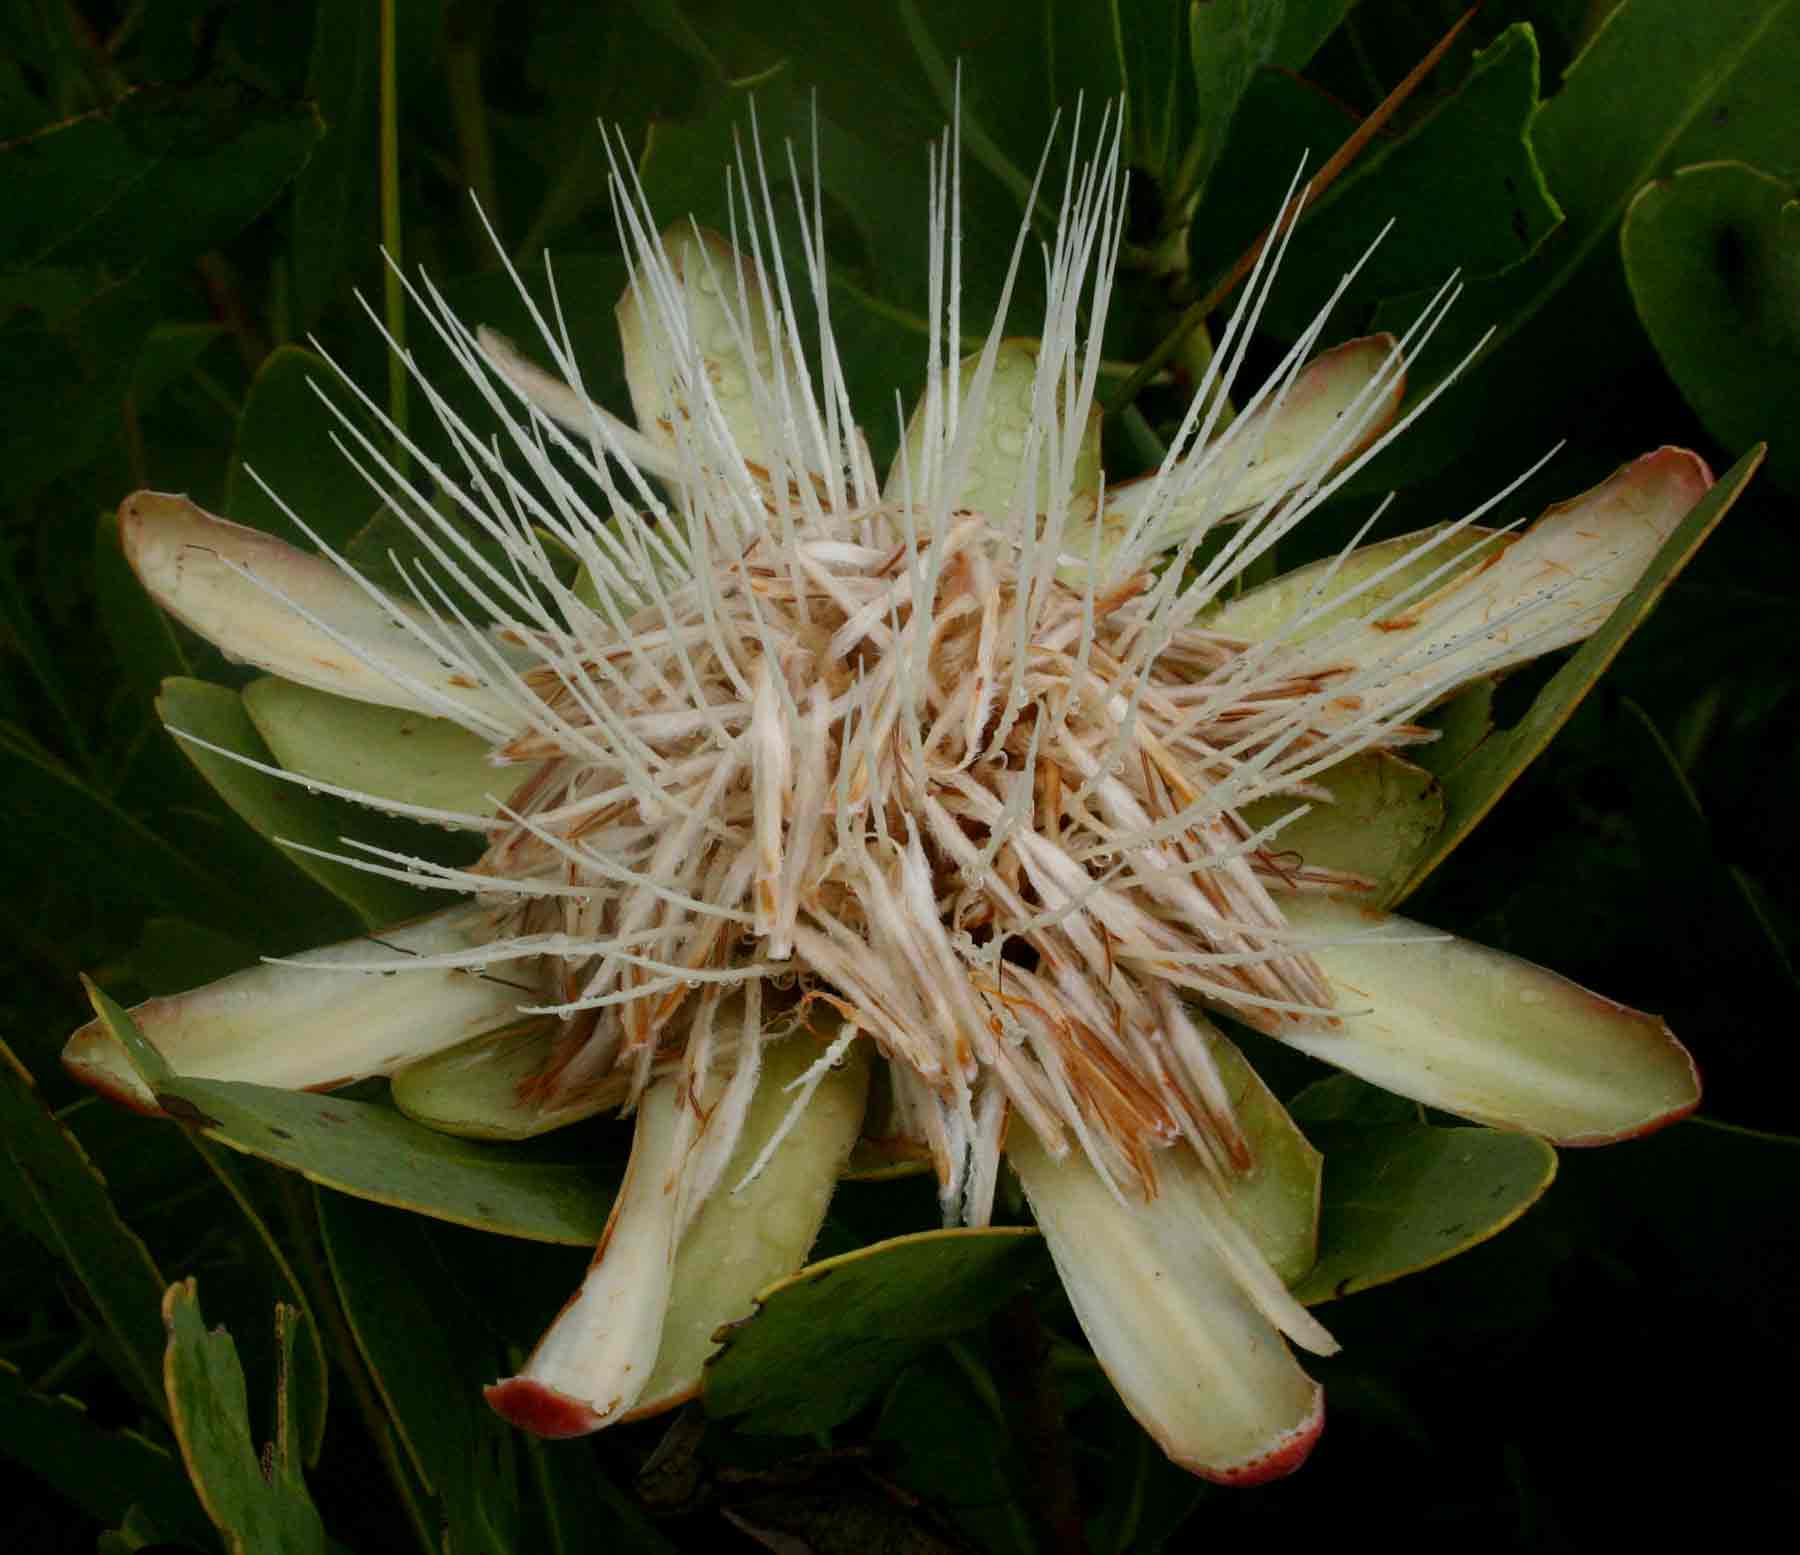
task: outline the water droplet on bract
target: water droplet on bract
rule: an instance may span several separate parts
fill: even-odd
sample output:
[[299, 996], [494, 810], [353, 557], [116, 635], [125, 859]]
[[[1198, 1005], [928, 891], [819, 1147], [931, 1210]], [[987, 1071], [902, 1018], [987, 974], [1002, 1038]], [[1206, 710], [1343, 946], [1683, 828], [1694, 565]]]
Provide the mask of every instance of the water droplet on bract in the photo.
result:
[[1525, 990], [1520, 992], [1519, 997], [1520, 1003], [1533, 1006], [1544, 1003], [1546, 996], [1542, 992], [1534, 990]]
[[308, 795], [316, 797], [320, 794], [319, 788], [313, 784], [304, 784], [304, 790]]
[[702, 980], [695, 978], [683, 979], [683, 984], [686, 989], [690, 991], [694, 991], [699, 990], [702, 986]]

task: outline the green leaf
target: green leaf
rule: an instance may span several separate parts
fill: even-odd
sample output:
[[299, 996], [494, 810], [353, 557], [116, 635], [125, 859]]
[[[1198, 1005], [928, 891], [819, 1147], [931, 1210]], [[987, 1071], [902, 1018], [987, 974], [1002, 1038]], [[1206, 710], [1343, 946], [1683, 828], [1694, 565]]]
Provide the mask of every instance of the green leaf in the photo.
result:
[[[1319, 1303], [1388, 1282], [1452, 1258], [1503, 1230], [1543, 1194], [1556, 1174], [1556, 1151], [1535, 1136], [1484, 1129], [1330, 1123], [1313, 1125], [1308, 1131], [1326, 1156], [1318, 1262], [1294, 1292], [1301, 1301]], [[1300, 1098], [1295, 1109], [1304, 1119], [1306, 1108]]]
[[0, 1204], [80, 1281], [95, 1317], [107, 1337], [120, 1378], [142, 1400], [159, 1409], [162, 1401], [161, 1362], [163, 1343], [159, 1313], [164, 1282], [142, 1240], [119, 1219], [105, 1184], [78, 1143], [45, 1107], [29, 1074], [4, 1044], [0, 1042], [0, 1162], [9, 1166], [0, 1176]]
[[502, 770], [487, 762], [490, 743], [445, 719], [340, 697], [274, 676], [253, 681], [243, 692], [244, 709], [284, 769], [337, 786], [406, 803], [474, 815], [491, 814], [497, 806], [490, 795], [503, 800], [517, 786], [522, 769]]
[[382, 502], [354, 466], [332, 445], [332, 434], [350, 440], [319, 395], [323, 392], [367, 436], [374, 429], [328, 363], [312, 351], [286, 344], [270, 354], [257, 371], [240, 417], [226, 489], [224, 512], [237, 522], [271, 533], [305, 551], [316, 545], [282, 509], [283, 502], [331, 547], [341, 549], [367, 524]]
[[[300, 785], [261, 772], [188, 740], [180, 740], [183, 751], [232, 808], [251, 828], [273, 845], [283, 840], [342, 852], [344, 835], [375, 842], [394, 826], [342, 801], [305, 792]], [[174, 678], [165, 683], [157, 705], [162, 719], [171, 729], [267, 765], [274, 764], [237, 692], [194, 679]], [[290, 855], [297, 868], [354, 909], [363, 926], [380, 927], [429, 911], [438, 902], [418, 889], [304, 852]], [[318, 937], [339, 937], [342, 920], [331, 914]]]
[[133, 1555], [140, 1550], [151, 1549], [151, 1555], [156, 1555], [156, 1547], [171, 1548], [155, 1522], [142, 1507], [132, 1506], [126, 1513], [120, 1526], [102, 1533], [97, 1544], [97, 1555]]
[[[1284, 190], [1304, 158], [1306, 169], [1314, 170], [1357, 129], [1357, 117], [1327, 93], [1287, 73], [1267, 69], [1255, 77], [1242, 97], [1224, 153], [1212, 171], [1206, 194], [1188, 235], [1193, 279], [1198, 283], [1223, 274], [1276, 217]], [[1287, 252], [1295, 258], [1308, 238], [1302, 227]]]
[[0, 805], [10, 814], [32, 816], [31, 829], [9, 833], [7, 850], [29, 851], [33, 856], [55, 855], [64, 871], [83, 873], [99, 896], [144, 904], [209, 924], [267, 921], [254, 900], [238, 891], [231, 880], [198, 864], [44, 750], [21, 731], [0, 724]]
[[975, 1327], [1016, 1292], [1045, 1271], [1045, 1252], [1034, 1228], [988, 1228], [907, 1235], [811, 1265], [762, 1293], [754, 1315], [728, 1330], [723, 1348], [705, 1369], [704, 1398], [708, 1415], [730, 1418], [747, 1432], [794, 1434], [827, 1430], [853, 1415], [876, 1395], [893, 1376], [935, 1344]]
[[1362, 158], [1307, 217], [1284, 262], [1267, 321], [1279, 334], [1298, 335], [1343, 276], [1367, 251], [1390, 221], [1396, 222], [1345, 294], [1345, 306], [1436, 287], [1456, 272], [1480, 276], [1506, 271], [1528, 258], [1563, 217], [1533, 148], [1533, 126], [1538, 107], [1538, 52], [1531, 26], [1519, 22], [1476, 55], [1468, 75], [1452, 97], [1398, 141]]
[[[1509, 273], [1472, 285], [1434, 338], [1414, 392], [1455, 364], [1492, 327], [1487, 358], [1419, 424], [1396, 457], [1372, 464], [1368, 479], [1381, 490], [1399, 482], [1424, 459], [1430, 469], [1497, 434], [1495, 407], [1531, 409], [1519, 389], [1562, 371], [1571, 351], [1566, 325], [1529, 334], [1503, 350], [1611, 238], [1628, 205], [1646, 183], [1687, 164], [1735, 158], [1751, 161], [1777, 176], [1800, 176], [1800, 116], [1791, 111], [1791, 80], [1800, 49], [1800, 0], [1723, 0], [1697, 5], [1687, 0], [1634, 0], [1614, 7], [1531, 125], [1533, 142], [1546, 179], [1566, 215], [1555, 241]], [[1422, 295], [1382, 308], [1376, 328], [1402, 329], [1420, 309]]]
[[35, 1392], [12, 1364], [0, 1359], [0, 1454], [42, 1479], [90, 1518], [115, 1524], [138, 1505], [167, 1530], [200, 1533], [208, 1526], [181, 1466], [172, 1453], [133, 1431], [106, 1429], [96, 1423], [83, 1403], [71, 1397]]
[[1646, 822], [1646, 834], [1656, 839], [1659, 874], [1681, 882], [1681, 890], [1694, 912], [1707, 920], [1709, 931], [1718, 934], [1722, 953], [1735, 961], [1750, 961], [1749, 949], [1760, 939], [1767, 962], [1793, 986], [1800, 983], [1791, 953], [1777, 924], [1764, 913], [1753, 875], [1721, 853], [1699, 796], [1654, 720], [1638, 703], [1627, 697], [1620, 700], [1628, 735], [1627, 757]]
[[[784, 70], [771, 78], [722, 90], [699, 118], [652, 121], [637, 169], [655, 220], [665, 226], [692, 218], [702, 225], [728, 232], [730, 212], [725, 173], [735, 165], [738, 148], [749, 131], [752, 105], [760, 126], [779, 126], [787, 133], [800, 122], [793, 118], [793, 73]], [[786, 170], [778, 166], [770, 168], [771, 177], [780, 177]]]
[[1271, 54], [1271, 62], [1280, 67], [1295, 70], [1303, 69], [1324, 42], [1337, 28], [1357, 0], [1286, 0], [1279, 33]]
[[311, 1302], [287, 1255], [255, 1201], [240, 1164], [231, 1155], [192, 1131], [187, 1132], [188, 1140], [242, 1216], [266, 1260], [266, 1266], [286, 1305], [298, 1311], [305, 1321], [300, 1324], [301, 1341], [292, 1357], [288, 1380], [292, 1397], [290, 1406], [302, 1458], [309, 1464], [317, 1463], [326, 1428], [330, 1371], [325, 1349]]
[[0, 421], [0, 463], [11, 491], [21, 496], [94, 460], [124, 431], [123, 402], [132, 382], [135, 364], [163, 302], [149, 276], [97, 291], [92, 277], [81, 271], [37, 271], [10, 278], [0, 271], [0, 399], [8, 411]]
[[159, 1086], [156, 1100], [173, 1115], [201, 1127], [208, 1138], [345, 1193], [498, 1234], [558, 1243], [593, 1244], [601, 1237], [617, 1178], [605, 1168], [547, 1160], [541, 1151], [475, 1143], [435, 1133], [382, 1104], [246, 1084], [179, 1077]]
[[524, 1435], [525, 1452], [538, 1489], [548, 1542], [540, 1547], [545, 1555], [587, 1555], [594, 1547], [594, 1530], [605, 1529], [605, 1555], [677, 1555], [676, 1547], [665, 1539], [637, 1502], [598, 1469], [592, 1455], [571, 1450], [566, 1444]]
[[1800, 204], [1792, 181], [1774, 178], [1740, 163], [1713, 163], [1683, 169], [1640, 190], [1626, 214], [1620, 235], [1625, 267], [1638, 312], [1667, 370], [1714, 437], [1734, 454], [1765, 437], [1770, 441], [1769, 475], [1791, 491], [1800, 492], [1800, 447], [1790, 430], [1800, 426]]
[[359, 271], [374, 259], [379, 240], [376, 179], [370, 174], [376, 163], [378, 10], [361, 0], [319, 0], [314, 9], [313, 41], [306, 93], [315, 104], [327, 132], [295, 185], [288, 260], [292, 275], [296, 332], [309, 330], [329, 303], [341, 295], [345, 271]]
[[1720, 478], [1669, 537], [1632, 592], [1615, 607], [1605, 623], [1553, 677], [1515, 726], [1489, 734], [1468, 757], [1443, 777], [1446, 819], [1435, 841], [1405, 884], [1392, 893], [1390, 906], [1410, 895], [1471, 831], [1564, 724], [1687, 563], [1737, 499], [1763, 458], [1761, 447], [1751, 450]]
[[471, 1310], [445, 1269], [423, 1220], [339, 1194], [318, 1195], [320, 1229], [345, 1317], [401, 1443], [427, 1490], [438, 1498], [440, 1515], [456, 1546], [496, 1554], [521, 1549], [515, 1434], [481, 1399], [480, 1387], [508, 1369], [486, 1317]]
[[[940, 1349], [922, 1357], [899, 1376], [883, 1404], [874, 1437], [902, 1454], [895, 1476], [905, 1488], [950, 1514], [981, 1550], [993, 1555], [1033, 1555], [1035, 1548], [1026, 1514], [1017, 1500], [1007, 1470], [1013, 1451], [991, 1377], [966, 1353], [955, 1359]], [[954, 1420], [957, 1428], [946, 1431], [945, 1422]]]
[[245, 967], [255, 960], [255, 951], [236, 938], [182, 919], [162, 916], [146, 919], [139, 940], [129, 957], [131, 976], [152, 996], [168, 996], [213, 982]]
[[249, 1421], [245, 1379], [234, 1344], [224, 1329], [206, 1330], [200, 1315], [194, 1279], [171, 1285], [162, 1306], [169, 1339], [163, 1374], [173, 1423], [192, 1482], [231, 1555], [324, 1555], [328, 1548], [323, 1523], [306, 1490], [289, 1414], [285, 1379], [300, 1316], [293, 1308], [276, 1307], [276, 1324], [283, 1365], [276, 1385], [276, 1434], [264, 1457], [256, 1450]]
[[[1214, 0], [1188, 7], [1188, 59], [1193, 74], [1195, 120], [1171, 197], [1198, 200], [1224, 147], [1237, 108], [1256, 72], [1271, 55], [1283, 20], [1283, 0]], [[1139, 104], [1132, 98], [1129, 111], [1136, 112]]]
[[1696, 1117], [1646, 1139], [1629, 1152], [1598, 1152], [1581, 1160], [1586, 1173], [1601, 1172], [1615, 1185], [1615, 1203], [1629, 1204], [1676, 1264], [1708, 1284], [1722, 1266], [1741, 1260], [1746, 1276], [1762, 1285], [1771, 1316], [1785, 1309], [1786, 1288], [1764, 1278], [1772, 1250], [1792, 1238], [1792, 1185], [1800, 1168], [1800, 1138], [1744, 1128]]
[[173, 1071], [161, 1053], [144, 1035], [129, 1013], [84, 976], [83, 981], [91, 1004], [100, 1022], [111, 1036], [124, 1047], [134, 1070], [148, 1088], [172, 1077]]
[[311, 105], [270, 102], [241, 85], [210, 82], [193, 87], [147, 87], [131, 91], [110, 107], [57, 124], [0, 151], [0, 201], [12, 216], [0, 237], [0, 267], [102, 264], [119, 278], [149, 264], [203, 252], [239, 232], [301, 169], [323, 129]]

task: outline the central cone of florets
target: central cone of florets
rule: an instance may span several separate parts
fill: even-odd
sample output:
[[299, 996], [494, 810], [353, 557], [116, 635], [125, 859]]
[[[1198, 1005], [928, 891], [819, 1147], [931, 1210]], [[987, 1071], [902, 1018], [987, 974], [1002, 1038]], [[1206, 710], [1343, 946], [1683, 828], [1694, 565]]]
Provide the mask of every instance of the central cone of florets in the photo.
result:
[[1157, 575], [1145, 569], [1100, 581], [1030, 543], [1036, 528], [957, 509], [924, 534], [916, 514], [890, 504], [810, 524], [777, 522], [598, 641], [562, 649], [525, 676], [550, 716], [496, 753], [505, 763], [540, 762], [506, 809], [480, 870], [496, 880], [559, 882], [568, 892], [498, 907], [497, 936], [582, 942], [590, 951], [541, 963], [562, 1038], [541, 1087], [547, 1097], [624, 1079], [628, 1093], [692, 1059], [694, 1032], [712, 1033], [721, 1002], [737, 990], [794, 989], [874, 1041], [892, 1064], [895, 1131], [926, 1144], [962, 1217], [986, 1219], [1007, 1106], [1053, 1150], [1074, 1144], [1121, 1188], [1154, 1193], [1154, 1150], [1184, 1140], [1220, 1173], [1249, 1164], [1194, 997], [1261, 1027], [1329, 1017], [1333, 999], [1263, 883], [1295, 871], [1240, 814], [1251, 799], [1307, 787], [1283, 774], [1310, 763], [1331, 735], [1310, 727], [1330, 674], [1300, 674], [1200, 625], [1172, 628]]

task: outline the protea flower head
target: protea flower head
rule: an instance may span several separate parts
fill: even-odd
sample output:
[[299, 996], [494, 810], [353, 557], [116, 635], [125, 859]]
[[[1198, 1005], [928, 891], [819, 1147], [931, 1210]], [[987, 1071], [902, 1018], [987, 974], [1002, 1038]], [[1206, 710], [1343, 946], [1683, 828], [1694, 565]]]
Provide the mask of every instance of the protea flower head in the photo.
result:
[[[1331, 807], [1337, 774], [1431, 737], [1418, 716], [1460, 686], [1592, 633], [1711, 481], [1699, 458], [1664, 448], [1525, 528], [1477, 528], [1486, 511], [1241, 594], [1237, 580], [1398, 431], [1405, 365], [1450, 295], [1405, 340], [1373, 336], [1317, 355], [1323, 314], [1227, 423], [1222, 411], [1276, 263], [1260, 265], [1162, 467], [1121, 485], [1100, 473], [1095, 389], [1124, 198], [1115, 135], [1064, 180], [1038, 339], [1005, 339], [1003, 306], [980, 352], [960, 363], [957, 178], [952, 140], [934, 161], [932, 306], [925, 389], [885, 481], [872, 467], [834, 346], [818, 207], [798, 202], [799, 263], [784, 254], [761, 158], [736, 170], [741, 251], [689, 223], [658, 234], [628, 170], [614, 184], [632, 278], [617, 312], [636, 427], [589, 400], [554, 318], [539, 318], [554, 375], [500, 338], [466, 328], [427, 282], [415, 300], [485, 396], [493, 426], [470, 427], [422, 380], [457, 460], [445, 467], [389, 424], [411, 473], [346, 419], [343, 446], [431, 558], [395, 598], [323, 546], [311, 556], [165, 495], [137, 494], [120, 515], [129, 558], [162, 606], [225, 651], [302, 687], [446, 721], [481, 742], [489, 802], [449, 809], [398, 779], [352, 798], [484, 835], [481, 861], [463, 870], [350, 844], [344, 860], [469, 899], [435, 917], [139, 1008], [138, 1020], [179, 1072], [307, 1087], [414, 1070], [433, 1053], [530, 1019], [549, 1025], [514, 1099], [547, 1122], [615, 1106], [637, 1114], [629, 1172], [589, 1275], [518, 1375], [488, 1390], [494, 1407], [530, 1430], [573, 1435], [692, 1396], [716, 1328], [803, 1258], [864, 1113], [869, 1063], [886, 1071], [873, 1131], [928, 1153], [949, 1223], [987, 1223], [1004, 1161], [1018, 1175], [1084, 1329], [1127, 1404], [1176, 1461], [1213, 1478], [1249, 1482], [1294, 1467], [1320, 1430], [1323, 1398], [1280, 1338], [1323, 1354], [1334, 1342], [1283, 1284], [1282, 1236], [1242, 1111], [1280, 1111], [1211, 1017], [1218, 1012], [1393, 1090], [1480, 1121], [1586, 1144], [1642, 1132], [1694, 1107], [1694, 1066], [1663, 1026], [1538, 969], [1359, 905], [1368, 881], [1283, 840], [1296, 818]], [[87, 1027], [69, 1045], [75, 1072], [146, 1105], [105, 1034]], [[818, 320], [803, 341], [796, 289]]]

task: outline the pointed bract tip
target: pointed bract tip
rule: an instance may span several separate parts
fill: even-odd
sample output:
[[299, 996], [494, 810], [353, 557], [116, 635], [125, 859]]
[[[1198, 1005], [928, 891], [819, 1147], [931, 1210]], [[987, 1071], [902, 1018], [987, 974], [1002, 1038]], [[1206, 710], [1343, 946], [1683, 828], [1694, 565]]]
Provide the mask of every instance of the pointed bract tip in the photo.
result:
[[62, 1066], [70, 1076], [114, 1103], [145, 1116], [161, 1118], [167, 1115], [131, 1069], [128, 1056], [97, 1018], [79, 1028], [66, 1042], [61, 1055]]
[[484, 1397], [492, 1409], [514, 1426], [544, 1439], [564, 1439], [590, 1434], [604, 1424], [604, 1417], [587, 1404], [531, 1378], [516, 1376], [492, 1384], [484, 1389]]
[[1184, 1458], [1175, 1452], [1170, 1452], [1171, 1459], [1180, 1467], [1210, 1482], [1234, 1488], [1248, 1488], [1273, 1482], [1294, 1473], [1304, 1464], [1322, 1434], [1325, 1421], [1324, 1389], [1316, 1389], [1314, 1408], [1308, 1416], [1265, 1451], [1252, 1458], [1230, 1466], [1207, 1464]]
[[1643, 455], [1634, 463], [1638, 466], [1654, 466], [1672, 475], [1685, 473], [1696, 487], [1696, 496], [1701, 495], [1715, 483], [1715, 477], [1707, 461], [1700, 455], [1691, 450], [1671, 445], [1664, 445]]

